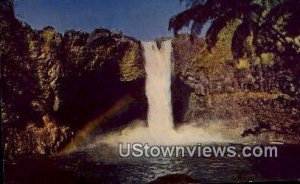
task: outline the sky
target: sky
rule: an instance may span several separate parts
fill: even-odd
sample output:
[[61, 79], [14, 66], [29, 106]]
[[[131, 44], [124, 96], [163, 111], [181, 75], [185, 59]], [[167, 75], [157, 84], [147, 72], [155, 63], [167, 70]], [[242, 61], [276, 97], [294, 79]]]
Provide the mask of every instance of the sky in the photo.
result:
[[90, 32], [96, 28], [100, 28], [101, 27], [116, 30], [120, 30], [125, 34], [141, 40], [152, 40], [158, 37], [172, 35], [172, 32], [168, 31], [168, 22], [170, 18], [185, 9], [185, 4], [180, 4], [180, 0], [90, 0], [86, 1], [82, 0], [15, 0], [15, 9], [17, 17], [21, 20], [26, 22], [36, 29], [41, 29], [46, 26], [52, 26], [58, 31], [62, 33], [66, 30], [75, 29]]

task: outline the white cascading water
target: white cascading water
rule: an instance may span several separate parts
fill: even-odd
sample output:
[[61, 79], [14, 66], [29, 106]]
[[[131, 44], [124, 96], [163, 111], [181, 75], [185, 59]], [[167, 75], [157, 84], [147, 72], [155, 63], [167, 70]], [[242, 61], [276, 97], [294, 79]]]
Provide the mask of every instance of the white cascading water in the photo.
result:
[[[111, 145], [116, 145], [116, 143], [135, 143], [133, 142], [146, 143], [160, 145], [189, 144], [204, 142], [222, 142], [223, 140], [222, 136], [218, 133], [220, 130], [219, 126], [205, 128], [195, 125], [196, 122], [192, 122], [176, 128], [176, 130], [174, 129], [171, 100], [171, 82], [172, 66], [171, 59], [172, 49], [171, 40], [162, 41], [160, 49], [158, 47], [156, 42], [141, 42], [144, 50], [146, 77], [146, 94], [148, 102], [148, 113], [147, 120], [148, 126], [145, 126], [145, 123], [140, 121], [136, 121], [120, 132], [114, 132], [104, 135], [100, 135], [98, 141], [95, 143], [107, 143]], [[211, 123], [211, 125], [215, 125], [215, 123]]]
[[147, 118], [149, 130], [151, 134], [159, 135], [164, 134], [168, 132], [173, 131], [173, 121], [171, 99], [171, 75], [172, 69], [171, 56], [172, 48], [170, 39], [161, 43], [161, 48], [159, 49], [156, 42], [143, 42], [144, 54], [145, 58], [146, 84], [146, 94], [148, 101], [148, 114]]

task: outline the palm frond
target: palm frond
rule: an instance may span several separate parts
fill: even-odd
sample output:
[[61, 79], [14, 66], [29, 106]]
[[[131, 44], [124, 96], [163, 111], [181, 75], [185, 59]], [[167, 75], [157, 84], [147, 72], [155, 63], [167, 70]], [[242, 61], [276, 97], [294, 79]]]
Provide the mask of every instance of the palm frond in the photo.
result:
[[189, 27], [192, 22], [192, 28], [191, 28], [193, 33], [197, 33], [201, 32], [202, 29], [204, 24], [209, 20], [215, 18], [219, 12], [218, 10], [219, 0], [210, 0], [212, 1], [208, 1], [205, 3], [194, 3], [199, 1], [193, 1], [191, 7], [184, 11], [172, 17], [169, 22], [169, 26], [168, 28], [169, 30], [173, 30], [175, 35], [177, 35], [177, 32], [184, 27]]
[[177, 15], [172, 17], [169, 22], [169, 30], [173, 30], [175, 35], [178, 31], [184, 27], [188, 27], [190, 23], [194, 18], [195, 20], [196, 12], [200, 12], [203, 7], [203, 5], [198, 5], [194, 7], [193, 7], [182, 12]]
[[275, 7], [271, 9], [267, 15], [266, 15], [264, 23], [261, 25], [261, 29], [265, 29], [263, 30], [265, 31], [274, 25], [275, 25], [277, 20], [281, 17], [286, 14], [290, 14], [294, 16], [297, 14], [299, 14], [300, 8], [300, 1], [296, 0], [288, 0], [284, 2], [276, 5]]
[[[208, 49], [210, 49], [218, 42], [218, 35], [231, 19], [240, 19], [242, 22], [233, 34], [232, 43], [232, 52], [235, 57], [240, 57], [244, 55], [246, 51], [243, 45], [244, 42], [250, 34], [253, 35], [253, 40], [251, 44], [255, 47], [254, 54], [259, 54], [263, 52], [273, 52], [282, 55], [290, 55], [297, 54], [299, 51], [299, 45], [295, 39], [300, 33], [300, 26], [299, 22], [300, 14], [300, 0], [217, 0], [182, 0], [182, 2], [186, 2], [187, 10], [171, 18], [169, 25], [169, 30], [174, 30], [175, 35], [182, 28], [191, 26], [191, 38], [192, 38], [202, 32], [204, 25], [210, 20], [212, 23], [207, 32], [206, 37], [206, 41], [208, 44]], [[283, 48], [278, 48], [282, 46]]]
[[[279, 3], [269, 11], [260, 27], [257, 36], [261, 41], [257, 46], [258, 52], [268, 51], [269, 52], [274, 52], [283, 57], [288, 57], [291, 55], [297, 55], [297, 50], [299, 47], [292, 42], [288, 42], [287, 37], [294, 37], [299, 35], [300, 31], [299, 19], [300, 17], [299, 13], [300, 9], [300, 1], [294, 0], [288, 0], [282, 3]], [[276, 45], [276, 42], [280, 44], [280, 46]]]

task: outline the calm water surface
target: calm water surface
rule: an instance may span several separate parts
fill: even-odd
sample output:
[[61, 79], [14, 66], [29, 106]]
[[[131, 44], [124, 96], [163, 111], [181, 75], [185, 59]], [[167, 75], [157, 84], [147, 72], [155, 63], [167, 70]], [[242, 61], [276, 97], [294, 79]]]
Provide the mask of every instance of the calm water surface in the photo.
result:
[[117, 150], [103, 146], [87, 149], [82, 152], [78, 152], [62, 157], [24, 159], [17, 161], [13, 164], [7, 164], [5, 172], [7, 176], [5, 179], [8, 183], [72, 183], [146, 183], [154, 180], [158, 177], [170, 174], [179, 173], [187, 175], [206, 183], [235, 182], [255, 181], [254, 182], [281, 180], [300, 180], [300, 145], [280, 145], [278, 148], [278, 158], [244, 158], [240, 157], [232, 158], [227, 158], [214, 157], [208, 158], [197, 157], [191, 158], [187, 157], [181, 158], [121, 158], [116, 154]]

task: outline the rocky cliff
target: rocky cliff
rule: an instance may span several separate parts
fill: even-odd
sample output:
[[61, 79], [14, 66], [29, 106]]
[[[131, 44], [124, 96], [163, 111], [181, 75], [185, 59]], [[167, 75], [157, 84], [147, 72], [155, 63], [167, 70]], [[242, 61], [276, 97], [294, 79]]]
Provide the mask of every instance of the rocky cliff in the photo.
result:
[[[0, 9], [1, 23], [1, 56], [2, 99], [1, 103], [5, 149], [5, 154], [9, 157], [25, 154], [49, 154], [54, 153], [70, 140], [75, 132], [84, 126], [86, 122], [105, 112], [124, 96], [129, 95], [134, 98], [135, 102], [121, 112], [117, 112], [113, 118], [106, 119], [101, 131], [109, 130], [120, 127], [136, 118], [145, 118], [147, 108], [144, 90], [145, 71], [144, 70], [141, 44], [138, 40], [106, 29], [97, 29], [90, 33], [71, 30], [64, 33], [58, 33], [51, 27], [46, 27], [42, 30], [35, 30], [25, 23], [16, 19], [11, 4], [1, 3]], [[195, 122], [202, 124], [217, 122], [222, 125], [223, 131], [234, 130], [236, 135], [250, 137], [261, 137], [266, 141], [280, 141], [290, 143], [299, 143], [300, 123], [300, 80], [299, 71], [294, 69], [300, 64], [288, 65], [270, 53], [265, 53], [259, 57], [234, 59], [231, 53], [229, 40], [232, 27], [228, 27], [221, 35], [215, 48], [211, 50], [206, 49], [206, 44], [201, 38], [191, 41], [187, 35], [183, 35], [173, 38], [173, 51], [174, 73], [172, 84], [172, 94], [174, 118], [177, 124]]]
[[174, 114], [178, 116], [177, 121], [186, 122], [200, 122], [200, 124], [218, 124], [219, 130], [227, 134], [233, 131], [242, 137], [247, 137], [258, 138], [264, 141], [278, 141], [288, 143], [299, 143], [300, 123], [300, 85], [299, 62], [295, 60], [292, 65], [288, 64], [270, 53], [264, 53], [259, 57], [234, 59], [231, 53], [230, 46], [231, 28], [229, 25], [220, 35], [219, 41], [214, 49], [210, 51], [206, 49], [206, 45], [203, 39], [196, 39], [192, 43], [188, 35], [182, 35], [174, 39], [173, 43], [175, 67], [175, 74], [176, 78], [173, 87]]
[[[115, 118], [109, 121], [109, 129], [120, 126], [119, 118], [124, 119], [122, 123], [129, 121], [133, 118], [142, 117], [146, 107], [146, 102], [143, 90], [144, 83], [143, 79], [145, 75], [140, 44], [138, 40], [124, 35], [118, 32], [112, 32], [106, 29], [97, 29], [90, 33], [79, 31], [67, 31], [63, 34], [57, 32], [51, 27], [46, 27], [42, 30], [35, 30], [25, 23], [20, 21], [15, 18], [13, 7], [11, 3], [1, 3], [1, 33], [5, 33], [1, 37], [2, 88], [2, 102], [1, 102], [5, 151], [8, 156], [23, 154], [45, 154], [55, 152], [72, 137], [74, 131], [83, 126], [85, 122], [97, 115], [103, 113], [114, 104], [117, 100], [125, 95], [130, 95], [137, 101]], [[103, 124], [104, 128], [108, 126]]]

